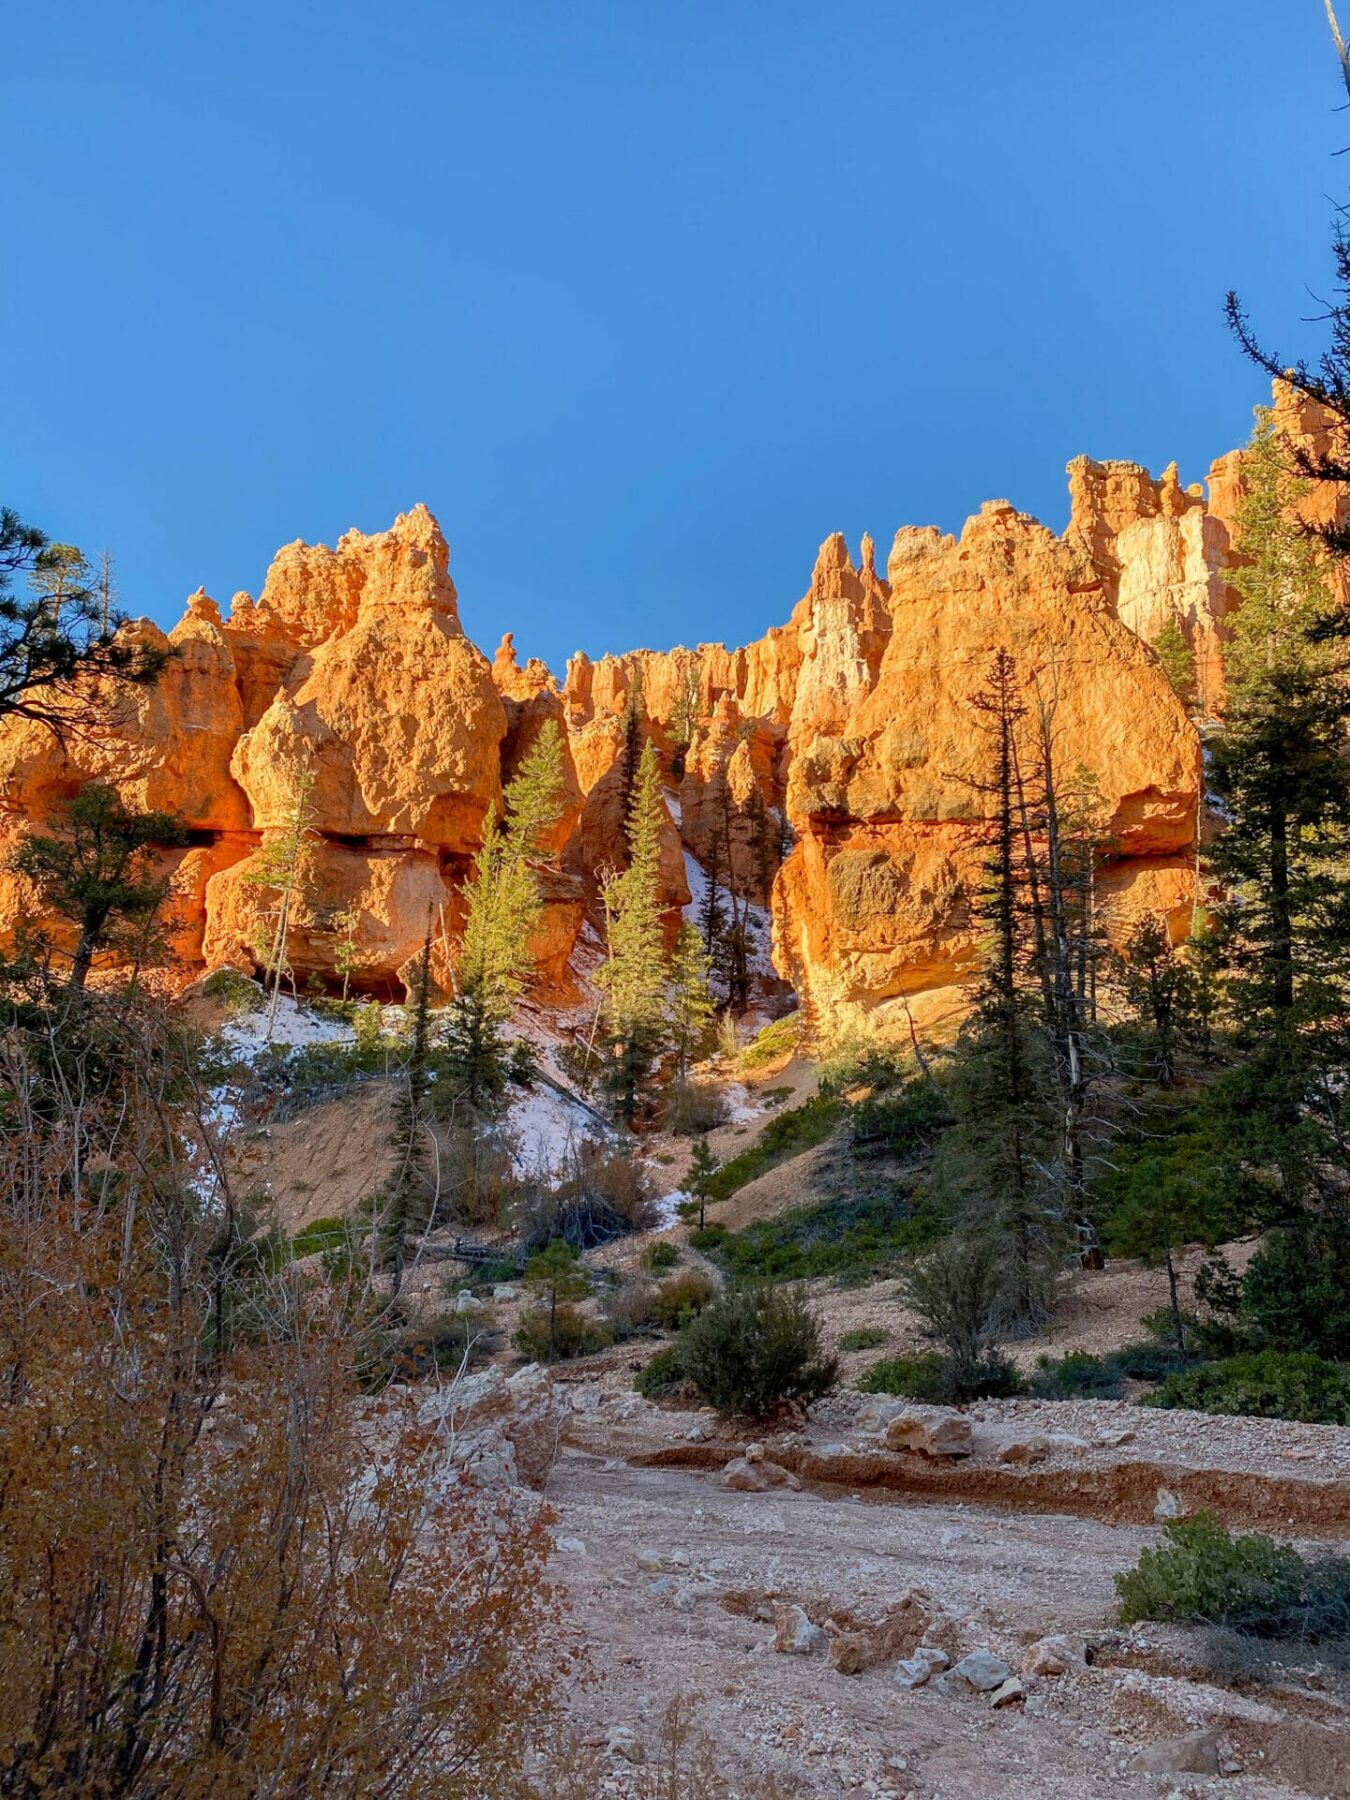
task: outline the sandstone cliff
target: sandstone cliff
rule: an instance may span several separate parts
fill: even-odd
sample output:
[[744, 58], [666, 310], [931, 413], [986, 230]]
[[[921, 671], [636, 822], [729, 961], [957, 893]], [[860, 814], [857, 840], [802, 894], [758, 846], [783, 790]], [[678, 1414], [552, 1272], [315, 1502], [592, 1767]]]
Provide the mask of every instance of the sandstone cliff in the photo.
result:
[[[260, 891], [250, 877], [257, 847], [282, 826], [302, 776], [313, 779], [310, 889], [292, 940], [297, 975], [332, 978], [338, 936], [355, 922], [358, 988], [392, 993], [431, 926], [441, 978], [461, 913], [460, 891], [489, 810], [545, 720], [565, 732], [567, 796], [544, 875], [547, 909], [534, 950], [546, 993], [574, 998], [573, 950], [622, 833], [622, 715], [632, 693], [667, 768], [670, 809], [661, 876], [672, 920], [690, 900], [686, 856], [772, 915], [776, 968], [822, 1021], [840, 1029], [895, 1022], [916, 996], [947, 991], [969, 971], [976, 948], [968, 904], [979, 861], [981, 740], [971, 703], [998, 648], [1012, 651], [1031, 698], [1052, 709], [1059, 766], [1093, 778], [1110, 845], [1098, 881], [1107, 924], [1121, 932], [1140, 910], [1161, 912], [1180, 936], [1191, 918], [1202, 781], [1199, 737], [1148, 645], [1174, 619], [1196, 653], [1201, 712], [1220, 706], [1242, 456], [1216, 462], [1206, 488], [1122, 462], [1070, 464], [1071, 521], [1062, 539], [1003, 501], [988, 503], [955, 539], [928, 527], [899, 530], [882, 573], [867, 537], [855, 563], [842, 536], [827, 537], [789, 622], [749, 644], [571, 659], [562, 686], [539, 660], [520, 665], [509, 632], [491, 662], [462, 633], [445, 537], [423, 505], [373, 536], [350, 531], [334, 549], [295, 542], [277, 553], [257, 599], [236, 594], [228, 620], [200, 590], [168, 638], [143, 620], [130, 628], [174, 652], [157, 686], [126, 696], [114, 729], [59, 745], [24, 722], [0, 731], [0, 836], [6, 846], [53, 817], [82, 780], [110, 780], [135, 804], [182, 813], [193, 841], [165, 857], [175, 883], [168, 924], [185, 968], [250, 962]], [[12, 924], [33, 912], [34, 897], [0, 874], [0, 917]], [[1277, 394], [1281, 430], [1314, 439], [1325, 423]]]

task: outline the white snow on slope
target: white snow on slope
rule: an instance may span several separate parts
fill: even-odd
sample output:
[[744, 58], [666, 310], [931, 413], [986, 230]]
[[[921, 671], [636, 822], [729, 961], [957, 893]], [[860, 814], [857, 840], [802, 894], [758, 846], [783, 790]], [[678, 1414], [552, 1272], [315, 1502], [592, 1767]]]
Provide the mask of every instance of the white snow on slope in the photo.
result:
[[[751, 973], [772, 978], [775, 974], [771, 956], [772, 929], [769, 911], [743, 899], [737, 899], [736, 906], [745, 920], [746, 927], [749, 968]], [[683, 853], [687, 883], [691, 894], [691, 900], [683, 909], [684, 920], [698, 928], [702, 928], [709, 887], [708, 876], [697, 858], [686, 848]], [[726, 887], [718, 883], [717, 891], [724, 919], [730, 920], [732, 912], [732, 895]]]

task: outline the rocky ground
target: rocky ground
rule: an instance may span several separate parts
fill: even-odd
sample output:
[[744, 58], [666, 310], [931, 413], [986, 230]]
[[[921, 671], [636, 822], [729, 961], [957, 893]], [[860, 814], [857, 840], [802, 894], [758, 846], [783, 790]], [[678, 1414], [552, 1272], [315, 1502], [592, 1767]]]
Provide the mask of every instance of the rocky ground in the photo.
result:
[[[571, 1702], [584, 1740], [612, 1751], [602, 1793], [635, 1792], [639, 1776], [627, 1759], [655, 1741], [672, 1699], [697, 1696], [697, 1717], [732, 1771], [773, 1773], [809, 1795], [944, 1800], [1221, 1793], [1252, 1798], [1350, 1795], [1350, 1704], [1337, 1676], [1306, 1656], [1298, 1670], [1235, 1682], [1218, 1649], [1179, 1633], [1112, 1629], [1113, 1573], [1133, 1563], [1193, 1477], [1231, 1485], [1230, 1518], [1243, 1519], [1246, 1470], [1298, 1469], [1278, 1497], [1248, 1485], [1245, 1502], [1259, 1524], [1283, 1507], [1287, 1534], [1327, 1543], [1350, 1530], [1347, 1434], [1324, 1429], [1149, 1414], [1119, 1403], [984, 1406], [975, 1424], [977, 1453], [945, 1467], [971, 1489], [969, 1502], [927, 1485], [943, 1461], [886, 1449], [875, 1427], [885, 1410], [846, 1393], [824, 1404], [806, 1429], [764, 1443], [765, 1461], [799, 1469], [801, 1488], [735, 1492], [722, 1472], [746, 1447], [703, 1415], [652, 1408], [614, 1383], [573, 1385], [574, 1425], [546, 1493], [557, 1512], [558, 1568], [596, 1677]], [[940, 1672], [909, 1686], [918, 1638], [937, 1645], [951, 1665], [987, 1652], [999, 1681], [986, 1691]], [[1103, 1505], [1090, 1480], [1130, 1466], [1148, 1472], [1144, 1491]], [[1067, 1437], [1033, 1465], [998, 1463], [996, 1448], [1051, 1432]], [[857, 1673], [843, 1673], [840, 1622], [880, 1660]], [[897, 1645], [883, 1636], [908, 1601], [919, 1622]], [[796, 1607], [824, 1631], [801, 1627], [798, 1655], [782, 1646]]]

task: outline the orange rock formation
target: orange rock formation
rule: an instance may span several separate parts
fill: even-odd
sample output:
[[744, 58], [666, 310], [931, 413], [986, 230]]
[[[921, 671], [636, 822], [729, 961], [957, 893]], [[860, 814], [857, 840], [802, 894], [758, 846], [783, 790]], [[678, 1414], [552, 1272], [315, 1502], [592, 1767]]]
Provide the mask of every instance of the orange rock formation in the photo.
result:
[[[260, 889], [248, 879], [257, 847], [284, 824], [301, 776], [313, 777], [314, 837], [308, 895], [291, 943], [297, 974], [330, 977], [344, 920], [355, 920], [360, 988], [391, 992], [432, 926], [441, 972], [462, 911], [461, 889], [488, 812], [546, 720], [565, 732], [567, 795], [545, 876], [546, 914], [534, 949], [546, 989], [570, 994], [573, 947], [622, 833], [622, 714], [632, 688], [668, 770], [671, 810], [662, 873], [671, 912], [689, 900], [684, 852], [772, 913], [776, 967], [825, 1024], [896, 1026], [916, 995], [948, 990], [970, 970], [975, 950], [969, 900], [980, 857], [981, 734], [971, 704], [999, 647], [1013, 652], [1031, 699], [1052, 708], [1059, 769], [1094, 777], [1111, 844], [1098, 884], [1107, 918], [1121, 931], [1139, 910], [1159, 911], [1182, 934], [1194, 900], [1194, 854], [1203, 792], [1199, 738], [1148, 644], [1174, 618], [1195, 650], [1203, 709], [1220, 706], [1242, 453], [1216, 462], [1206, 490], [1120, 462], [1070, 464], [1071, 523], [1062, 539], [1003, 501], [988, 503], [956, 539], [926, 527], [898, 531], [883, 576], [866, 537], [856, 565], [838, 534], [823, 543], [807, 591], [786, 623], [739, 650], [718, 645], [570, 661], [562, 687], [537, 659], [521, 667], [508, 632], [491, 663], [462, 633], [446, 543], [432, 514], [419, 505], [380, 534], [347, 533], [334, 549], [295, 542], [277, 553], [257, 601], [236, 594], [228, 620], [200, 590], [167, 640], [144, 620], [129, 628], [175, 652], [155, 687], [126, 696], [113, 729], [61, 745], [22, 721], [0, 731], [0, 836], [5, 844], [53, 818], [82, 780], [107, 779], [138, 805], [182, 813], [193, 842], [165, 857], [175, 881], [169, 928], [186, 965], [251, 964]], [[34, 896], [0, 873], [0, 918], [31, 914]], [[1324, 423], [1278, 395], [1281, 429], [1314, 438]], [[679, 726], [692, 698], [699, 728], [687, 744]]]

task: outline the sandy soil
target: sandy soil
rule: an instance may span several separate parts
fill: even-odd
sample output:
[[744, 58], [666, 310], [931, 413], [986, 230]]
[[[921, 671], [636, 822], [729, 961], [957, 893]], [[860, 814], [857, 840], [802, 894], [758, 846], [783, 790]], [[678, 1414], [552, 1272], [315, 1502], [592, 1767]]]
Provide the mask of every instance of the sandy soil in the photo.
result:
[[[698, 1718], [732, 1769], [768, 1771], [798, 1782], [803, 1793], [852, 1800], [1090, 1800], [1090, 1796], [1223, 1793], [1235, 1800], [1279, 1800], [1350, 1792], [1335, 1760], [1350, 1749], [1332, 1700], [1254, 1701], [1191, 1677], [1152, 1674], [1146, 1638], [1135, 1637], [1115, 1652], [1119, 1667], [1100, 1663], [1036, 1685], [1025, 1703], [994, 1712], [984, 1698], [949, 1699], [932, 1688], [902, 1691], [887, 1666], [855, 1676], [838, 1675], [823, 1658], [776, 1655], [771, 1625], [744, 1615], [747, 1592], [801, 1602], [815, 1615], [834, 1606], [876, 1613], [917, 1584], [953, 1619], [962, 1649], [989, 1648], [1016, 1667], [1027, 1643], [1050, 1632], [1101, 1636], [1113, 1601], [1111, 1575], [1136, 1559], [1152, 1530], [1050, 1514], [1020, 1517], [976, 1507], [912, 1504], [820, 1492], [750, 1495], [727, 1492], [710, 1477], [669, 1469], [640, 1469], [572, 1449], [561, 1460], [548, 1495], [558, 1510], [557, 1538], [569, 1548], [555, 1560], [599, 1678], [572, 1702], [579, 1726], [594, 1738], [619, 1724], [650, 1740], [676, 1694], [699, 1696]], [[1140, 1745], [1209, 1724], [1220, 1728], [1236, 1771], [1223, 1781], [1131, 1774], [1128, 1760]], [[618, 1764], [602, 1792], [629, 1792], [632, 1777]]]

